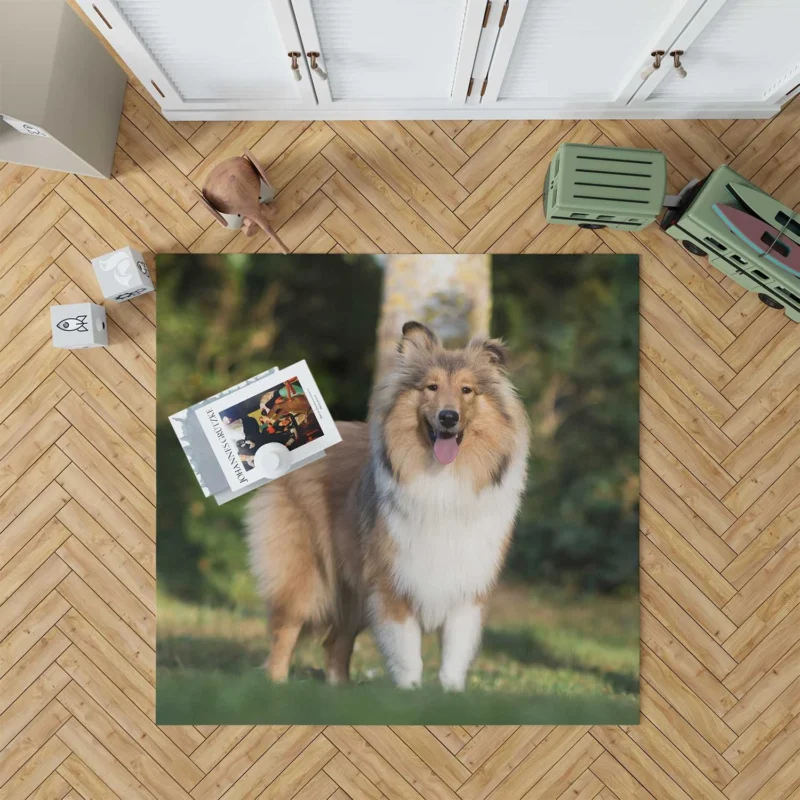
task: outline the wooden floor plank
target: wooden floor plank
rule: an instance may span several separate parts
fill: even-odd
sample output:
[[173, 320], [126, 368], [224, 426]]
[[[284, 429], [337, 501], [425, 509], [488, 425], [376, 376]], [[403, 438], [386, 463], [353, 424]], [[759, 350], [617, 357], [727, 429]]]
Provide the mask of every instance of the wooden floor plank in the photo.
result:
[[358, 156], [432, 228], [452, 247], [466, 233], [467, 228], [449, 208], [425, 185], [420, 183], [409, 169], [370, 131], [359, 122], [354, 126], [346, 126], [340, 123], [330, 123], [332, 128], [344, 143], [356, 152]]
[[179, 798], [179, 800], [190, 800], [190, 796], [162, 766], [148, 754], [142, 754], [139, 741], [133, 739], [128, 731], [122, 726], [74, 680], [59, 695], [59, 701], [75, 720], [79, 721], [89, 733], [101, 741], [111, 754], [149, 789], [155, 798]]
[[406, 253], [415, 251], [413, 245], [381, 214], [358, 191], [352, 184], [339, 174], [335, 174], [323, 187], [323, 191], [351, 220], [357, 218], [361, 226], [371, 239], [380, 247], [382, 251], [393, 253]]
[[187, 176], [182, 173], [168, 157], [146, 137], [140, 131], [126, 116], [122, 116], [118, 135], [117, 146], [124, 152], [184, 210], [188, 212], [198, 201], [197, 188]]
[[23, 800], [32, 796], [35, 792], [70, 754], [70, 750], [57, 736], [52, 736], [32, 755], [23, 768], [19, 770], [3, 787], [4, 797], [8, 800]]
[[269, 181], [279, 191], [290, 182], [312, 159], [319, 154], [328, 143], [335, 138], [335, 134], [325, 122], [316, 121], [311, 124], [267, 166]]
[[439, 125], [432, 121], [419, 120], [415, 121], [408, 120], [399, 122], [436, 160], [450, 172], [454, 173], [468, 160], [468, 156], [442, 129]]
[[104, 455], [74, 427], [70, 427], [56, 443], [69, 459], [75, 464], [144, 532], [151, 538], [155, 538], [155, 508], [123, 475], [121, 470]]
[[58, 585], [57, 591], [69, 604], [86, 618], [91, 619], [93, 625], [130, 663], [152, 686], [155, 680], [155, 651], [131, 628], [126, 624], [118, 614], [73, 571]]
[[209, 769], [202, 780], [192, 791], [192, 795], [195, 800], [217, 800], [227, 792], [279, 739], [286, 729], [273, 726], [268, 727], [252, 728], [248, 734], [225, 752], [219, 754], [216, 765]]
[[397, 122], [384, 120], [366, 122], [366, 127], [392, 151], [397, 154], [400, 159], [446, 206], [452, 210], [467, 198], [469, 192], [443, 167]]
[[77, 800], [77, 798], [88, 798], [103, 797], [109, 800], [121, 800], [118, 795], [81, 761], [73, 752], [59, 767], [58, 774], [64, 778], [73, 789], [67, 796], [66, 800]]
[[[294, 795], [298, 790], [302, 793], [314, 777], [319, 774], [326, 775], [320, 772], [330, 760], [337, 754], [337, 750], [326, 737], [320, 735], [315, 738], [272, 782], [267, 785], [265, 790], [258, 795], [259, 800], [274, 800]], [[326, 783], [332, 783], [335, 792], [336, 786], [328, 778]]]
[[[797, 591], [800, 581], [797, 548], [787, 551], [795, 542], [791, 539], [725, 607], [724, 612], [740, 626], [725, 642], [723, 646], [734, 658], [742, 659], [789, 613], [800, 603], [800, 595]], [[782, 582], [785, 573], [790, 575]]]
[[[703, 776], [707, 777], [719, 790], [723, 788], [737, 775], [736, 770], [723, 756], [719, 754], [699, 732], [673, 709], [661, 695], [647, 682], [643, 681], [641, 687], [642, 714], [651, 723], [697, 767]], [[634, 727], [627, 731], [647, 752], [650, 748], [636, 737]], [[682, 761], [669, 755], [660, 762], [662, 766]], [[693, 770], [687, 769], [684, 762], [681, 772], [692, 774]], [[683, 789], [689, 790], [685, 785]]]
[[206, 156], [223, 140], [233, 131], [237, 124], [236, 122], [228, 121], [209, 121], [201, 124], [186, 140], [202, 155]]
[[37, 168], [29, 166], [9, 163], [0, 167], [0, 206], [34, 173]]
[[199, 236], [203, 229], [143, 170], [121, 149], [117, 147], [112, 172], [114, 177], [154, 218], [158, 219], [183, 246], [187, 247]]
[[0, 637], [5, 638], [43, 599], [69, 573], [69, 569], [57, 555], [51, 555], [29, 578], [0, 608]]
[[155, 556], [152, 540], [91, 481], [75, 464], [71, 463], [58, 477], [57, 481], [69, 494], [102, 528], [119, 542], [151, 575], [155, 575]]
[[153, 641], [155, 629], [155, 617], [146, 604], [130, 592], [121, 580], [106, 567], [75, 537], [70, 537], [57, 552], [60, 558], [117, 613], [120, 618], [146, 642]]
[[0, 677], [6, 674], [11, 667], [70, 609], [69, 604], [56, 591], [52, 591], [8, 634], [0, 645]]
[[80, 504], [73, 499], [58, 511], [56, 517], [87, 549], [91, 553], [99, 557], [102, 563], [110, 569], [116, 579], [121, 583], [147, 608], [154, 614], [156, 613], [155, 594], [155, 580], [125, 548], [106, 531]]
[[[202, 777], [202, 772], [152, 721], [150, 717], [142, 712], [102, 671], [79, 647], [72, 645], [59, 659], [59, 664], [83, 691], [89, 693], [92, 701], [100, 704], [104, 712], [138, 743], [140, 758], [146, 753], [163, 768], [169, 771], [169, 775], [185, 790], [191, 789]], [[59, 696], [69, 690], [68, 686]]]
[[[770, 706], [776, 700], [790, 687], [795, 683], [800, 657], [800, 643], [798, 643], [772, 667], [772, 669], [765, 673], [756, 685], [750, 689], [726, 715], [724, 721], [731, 729], [741, 734], [763, 714]], [[798, 712], [795, 706], [794, 713]]]
[[[414, 246], [424, 252], [446, 252], [450, 250], [449, 244], [416, 211], [406, 205], [402, 197], [387, 184], [382, 179], [354, 150], [337, 139], [330, 143], [323, 151], [325, 158], [388, 219], [402, 232]], [[371, 252], [371, 250], [363, 250], [360, 252]]]
[[30, 323], [40, 310], [48, 306], [69, 283], [69, 279], [56, 264], [53, 264], [28, 285], [15, 301], [11, 303], [0, 316], [0, 341], [10, 341]]
[[503, 126], [503, 120], [472, 120], [463, 125], [462, 129], [453, 136], [454, 141], [469, 155], [473, 155], [484, 144]]
[[200, 155], [150, 104], [130, 83], [126, 89], [123, 106], [123, 114], [162, 152], [185, 174], [189, 174], [203, 159]]
[[736, 487], [736, 482], [694, 439], [680, 427], [653, 398], [649, 393], [644, 390], [641, 394], [640, 411], [642, 423], [659, 441], [668, 443], [668, 449], [718, 499], [729, 496]]
[[[97, 796], [104, 797], [102, 793], [110, 789], [111, 794], [120, 798], [138, 800], [157, 800], [140, 781], [136, 778], [76, 719], [73, 715], [57, 734], [63, 743], [69, 747], [73, 755], [64, 762], [70, 764], [70, 772], [59, 772], [69, 782], [74, 781], [82, 795], [85, 790], [100, 792]], [[73, 757], [87, 765], [87, 771], [83, 770], [73, 761]]]
[[697, 587], [665, 554], [646, 537], [642, 537], [640, 548], [640, 559], [642, 567], [655, 582], [676, 601], [681, 608], [688, 611], [689, 615], [707, 633], [720, 644], [730, 637], [737, 628], [730, 620], [708, 597], [701, 588]]
[[472, 193], [487, 178], [493, 173], [506, 158], [510, 156], [535, 128], [540, 122], [523, 120], [509, 120], [476, 152], [455, 172], [455, 178]]
[[12, 267], [45, 236], [52, 227], [69, 209], [67, 203], [55, 193], [50, 193], [45, 198], [35, 209], [22, 220], [2, 242], [0, 250], [0, 275], [4, 275]]
[[523, 797], [530, 799], [537, 796], [535, 790], [536, 786], [559, 761], [586, 735], [588, 728], [584, 726], [555, 726], [536, 747], [499, 785], [496, 791], [497, 796], [515, 799]]
[[51, 228], [0, 280], [0, 314], [4, 312], [55, 260], [69, 244], [56, 229]]
[[6, 239], [9, 235], [50, 193], [64, 178], [62, 173], [47, 170], [39, 169], [26, 179], [2, 205], [2, 213], [0, 217], [0, 242]]
[[[14, 556], [7, 561], [0, 571], [0, 602], [4, 602], [35, 572], [39, 565], [56, 551], [69, 536], [69, 532], [58, 520], [52, 519], [36, 532], [29, 540]], [[11, 536], [10, 527], [6, 533]]]
[[[0, 795], [12, 797], [231, 800], [238, 798], [499, 800], [668, 798], [800, 798], [800, 328], [653, 226], [634, 234], [547, 225], [541, 194], [546, 169], [560, 141], [665, 149], [670, 192], [726, 162], [791, 206], [800, 205], [799, 100], [771, 120], [585, 120], [166, 122], [149, 92], [134, 79], [127, 90], [110, 182], [0, 163]], [[263, 162], [278, 193], [269, 211], [282, 236], [296, 252], [419, 252], [634, 253], [641, 257], [641, 469], [642, 725], [606, 729], [457, 726], [420, 728], [157, 727], [153, 724], [155, 669], [155, 294], [108, 307], [110, 347], [60, 352], [50, 346], [49, 304], [102, 300], [89, 261], [125, 244], [141, 250], [152, 267], [156, 252], [277, 252], [272, 240], [225, 229], [199, 204], [197, 190], [217, 162], [249, 148]]]
[[720, 608], [736, 594], [736, 589], [665, 519], [643, 498], [640, 513], [640, 524], [642, 533], [650, 539], [668, 558], [671, 563], [678, 568], [705, 594]]
[[800, 104], [795, 97], [784, 109], [782, 114], [770, 120], [764, 125], [757, 124], [752, 127], [759, 131], [730, 164], [732, 168], [748, 179], [752, 178], [757, 172], [798, 130], [798, 121], [800, 117]]
[[[50, 483], [41, 493], [38, 497], [38, 502], [29, 506], [10, 524], [6, 528], [0, 541], [0, 566], [4, 568], [33, 540], [47, 524], [69, 500], [69, 495], [56, 483]], [[8, 598], [14, 593], [9, 591]]]
[[[683, 696], [688, 697], [695, 695], [718, 716], [722, 716], [736, 705], [737, 699], [698, 659], [672, 635], [668, 629], [645, 608], [642, 608], [642, 642], [663, 664], [664, 668], [672, 671], [679, 678], [680, 684], [668, 683], [691, 693]], [[657, 686], [664, 693], [668, 691], [667, 687]], [[657, 661], [653, 661], [652, 666], [660, 666]]]
[[[497, 205], [519, 182], [532, 167], [548, 156], [553, 147], [575, 127], [574, 121], [545, 121], [532, 130], [519, 146], [490, 173], [474, 189], [468, 199], [455, 210], [458, 215], [467, 225], [473, 226]], [[584, 130], [585, 135], [595, 135], [597, 130], [585, 125]]]
[[379, 800], [384, 796], [374, 783], [355, 767], [355, 765], [339, 752], [324, 768], [325, 774], [331, 777], [336, 785], [354, 800]]

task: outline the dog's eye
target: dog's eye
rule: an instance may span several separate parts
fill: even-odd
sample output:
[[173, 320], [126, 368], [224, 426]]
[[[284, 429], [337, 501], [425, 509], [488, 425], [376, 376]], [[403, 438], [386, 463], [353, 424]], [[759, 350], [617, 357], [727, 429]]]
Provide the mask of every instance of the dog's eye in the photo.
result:
[[464, 394], [468, 394], [472, 393], [473, 390], [469, 387], [468, 386], [464, 386], [463, 388], [462, 386], [462, 393]]
[[437, 391], [438, 389], [438, 385], [436, 384], [431, 384], [426, 387], [426, 388], [431, 391]]

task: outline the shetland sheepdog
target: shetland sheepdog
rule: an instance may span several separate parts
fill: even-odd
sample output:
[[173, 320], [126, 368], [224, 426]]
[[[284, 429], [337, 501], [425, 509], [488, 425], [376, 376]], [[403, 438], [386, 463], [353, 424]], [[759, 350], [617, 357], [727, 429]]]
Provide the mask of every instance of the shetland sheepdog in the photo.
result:
[[404, 324], [394, 370], [372, 390], [368, 423], [336, 423], [343, 439], [326, 457], [260, 489], [249, 505], [247, 525], [251, 564], [270, 614], [270, 652], [266, 667], [273, 681], [286, 680], [296, 641], [303, 627], [328, 630], [324, 641], [326, 678], [331, 684], [347, 681], [355, 637], [369, 626], [397, 686], [407, 688], [419, 686], [422, 674], [421, 633], [440, 630], [442, 651], [439, 679], [445, 690], [463, 691], [469, 668], [478, 651], [486, 602], [504, 562], [525, 485], [529, 434], [528, 418], [506, 371], [506, 347], [497, 339], [475, 339], [462, 349], [445, 349], [431, 329], [415, 321]]

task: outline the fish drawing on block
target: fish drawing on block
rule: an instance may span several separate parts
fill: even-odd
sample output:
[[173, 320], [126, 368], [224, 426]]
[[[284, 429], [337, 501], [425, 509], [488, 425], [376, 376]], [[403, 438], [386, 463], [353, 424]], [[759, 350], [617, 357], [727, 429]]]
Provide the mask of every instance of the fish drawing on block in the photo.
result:
[[777, 229], [758, 218], [726, 204], [713, 204], [713, 209], [732, 232], [745, 242], [757, 253], [765, 258], [771, 263], [795, 275], [800, 275], [800, 246], [784, 235]]
[[70, 332], [88, 332], [88, 325], [86, 321], [88, 315], [81, 315], [71, 318], [66, 318], [58, 322], [56, 327], [63, 331]]

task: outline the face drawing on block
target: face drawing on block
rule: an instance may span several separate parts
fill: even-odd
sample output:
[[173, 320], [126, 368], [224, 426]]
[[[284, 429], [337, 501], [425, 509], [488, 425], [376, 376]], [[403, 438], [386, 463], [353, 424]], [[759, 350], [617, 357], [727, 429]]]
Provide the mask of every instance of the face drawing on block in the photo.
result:
[[122, 252], [113, 253], [113, 254], [102, 263], [102, 269], [106, 272], [113, 272], [114, 279], [124, 286], [130, 286], [133, 278], [131, 270], [131, 260], [127, 254]]
[[64, 319], [58, 322], [56, 327], [61, 330], [67, 332], [88, 332], [88, 325], [86, 321], [87, 317], [86, 315], [79, 315], [79, 316]]

